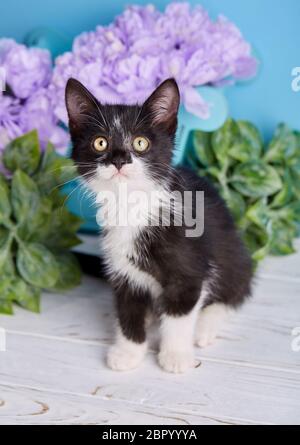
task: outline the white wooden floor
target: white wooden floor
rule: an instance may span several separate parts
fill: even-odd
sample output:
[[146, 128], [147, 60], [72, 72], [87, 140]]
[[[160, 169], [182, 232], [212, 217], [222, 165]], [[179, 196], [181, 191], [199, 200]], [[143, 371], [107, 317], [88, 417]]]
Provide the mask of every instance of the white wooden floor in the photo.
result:
[[44, 294], [42, 304], [42, 315], [37, 315], [18, 309], [14, 317], [0, 316], [0, 326], [7, 330], [7, 352], [0, 352], [0, 424], [7, 424], [197, 424], [300, 424], [300, 352], [292, 351], [292, 330], [300, 325], [300, 253], [286, 258], [269, 258], [264, 264], [257, 280], [254, 297], [221, 333], [217, 343], [206, 350], [195, 350], [202, 366], [191, 370], [184, 376], [170, 375], [162, 371], [156, 364], [155, 344], [140, 369], [124, 373], [116, 373], [106, 368], [105, 356], [108, 345], [112, 342], [113, 332], [112, 297], [110, 288], [102, 281], [85, 277], [82, 286], [66, 295]]

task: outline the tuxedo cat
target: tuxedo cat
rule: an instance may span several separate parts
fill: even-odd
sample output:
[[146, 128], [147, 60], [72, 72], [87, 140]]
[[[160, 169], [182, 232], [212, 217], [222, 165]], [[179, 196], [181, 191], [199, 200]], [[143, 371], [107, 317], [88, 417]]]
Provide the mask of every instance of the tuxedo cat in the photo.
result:
[[[97, 196], [102, 206], [99, 211], [103, 227], [101, 240], [108, 276], [115, 293], [117, 317], [116, 339], [107, 356], [108, 366], [115, 370], [127, 370], [139, 366], [146, 352], [146, 320], [149, 312], [158, 317], [160, 324], [160, 347], [157, 361], [164, 370], [178, 374], [194, 366], [193, 343], [203, 348], [213, 342], [220, 324], [230, 310], [239, 307], [250, 294], [252, 271], [251, 260], [235, 228], [231, 215], [214, 187], [188, 169], [171, 166], [180, 97], [176, 82], [171, 79], [164, 81], [141, 106], [111, 105], [102, 104], [77, 80], [69, 79], [66, 89], [66, 103], [73, 146], [73, 156], [80, 174], [87, 185]], [[120, 224], [112, 223], [112, 217], [120, 213], [120, 185], [125, 186], [128, 193], [143, 192], [146, 198], [158, 191], [163, 198], [148, 207], [141, 203], [139, 209], [142, 216], [137, 223]], [[203, 220], [203, 233], [189, 235], [185, 221], [175, 225], [175, 215], [191, 209], [195, 217]], [[167, 202], [174, 192], [182, 196], [187, 190], [194, 194], [188, 206], [183, 199], [180, 207], [176, 198], [169, 208]], [[197, 191], [204, 191], [204, 213], [197, 215]], [[106, 210], [101, 198], [108, 190], [111, 194]], [[167, 207], [171, 215], [170, 224], [164, 224], [164, 212]], [[154, 219], [157, 224], [148, 224]]]

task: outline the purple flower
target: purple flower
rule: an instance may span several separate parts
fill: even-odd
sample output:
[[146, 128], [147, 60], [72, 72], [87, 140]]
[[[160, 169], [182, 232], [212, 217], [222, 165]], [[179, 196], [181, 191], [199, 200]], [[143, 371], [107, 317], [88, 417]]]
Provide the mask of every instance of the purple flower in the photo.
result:
[[58, 151], [65, 152], [67, 148], [69, 140], [68, 133], [59, 125], [59, 121], [54, 112], [50, 95], [49, 84], [52, 74], [52, 66], [49, 52], [45, 50], [34, 48], [27, 48], [23, 45], [17, 44], [13, 39], [0, 39], [0, 66], [5, 71], [6, 82], [8, 87], [4, 94], [0, 92], [0, 155], [6, 145], [13, 139], [31, 130], [36, 129], [38, 130], [40, 141], [43, 149], [46, 145], [48, 141], [52, 142]]
[[168, 5], [164, 13], [157, 11], [152, 5], [129, 7], [107, 27], [98, 26], [95, 31], [84, 33], [75, 39], [72, 51], [57, 58], [50, 87], [52, 104], [57, 117], [67, 124], [67, 116], [65, 108], [63, 91], [69, 77], [75, 77], [88, 87], [100, 101], [108, 103], [118, 102], [127, 104], [140, 103], [151, 93], [160, 82], [169, 77], [174, 77], [178, 83], [183, 102], [188, 110], [203, 118], [209, 117], [209, 107], [193, 87], [208, 84], [230, 83], [237, 79], [242, 79], [255, 75], [257, 63], [251, 54], [251, 47], [243, 38], [238, 28], [221, 15], [216, 21], [212, 21], [205, 10], [200, 5], [191, 10], [189, 3], [175, 3]]
[[19, 116], [19, 122], [22, 129], [25, 133], [35, 129], [38, 131], [40, 142], [43, 149], [49, 142], [53, 143], [57, 151], [64, 154], [68, 145], [69, 139], [68, 133], [57, 124], [57, 120], [54, 116], [52, 106], [49, 97], [49, 93], [46, 88], [41, 88], [29, 98], [21, 109]]
[[22, 130], [20, 126], [18, 117], [20, 112], [21, 106], [18, 100], [4, 95], [0, 93], [0, 151], [8, 144], [10, 140], [19, 136], [22, 134]]
[[5, 39], [0, 42], [0, 61], [2, 66], [6, 72], [6, 77], [11, 88], [15, 96], [22, 99], [26, 99], [39, 88], [42, 87], [47, 86], [50, 80], [52, 69], [51, 58], [49, 52], [46, 50], [35, 48], [27, 48], [26, 46], [17, 44], [11, 40]]

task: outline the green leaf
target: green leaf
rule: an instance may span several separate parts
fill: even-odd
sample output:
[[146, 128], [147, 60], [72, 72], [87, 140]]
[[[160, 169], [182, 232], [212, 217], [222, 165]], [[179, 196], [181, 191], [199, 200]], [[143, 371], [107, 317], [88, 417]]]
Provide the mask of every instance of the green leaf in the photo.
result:
[[20, 137], [15, 139], [7, 145], [4, 151], [3, 156], [3, 162], [6, 168], [12, 172], [13, 172], [19, 169], [25, 172], [30, 175], [34, 173], [37, 169], [39, 165], [40, 159], [40, 149], [38, 135], [36, 130], [34, 130]]
[[[3, 275], [4, 276], [10, 279], [16, 275], [16, 271], [15, 266], [13, 259], [12, 249], [11, 248], [7, 256], [6, 257], [4, 264], [2, 266], [1, 272]], [[1, 228], [0, 230], [1, 232]]]
[[251, 147], [253, 153], [253, 157], [259, 157], [262, 152], [263, 145], [263, 141], [261, 136], [257, 128], [251, 123], [247, 121], [238, 120], [237, 124], [242, 140], [247, 143], [247, 145]]
[[228, 149], [228, 155], [237, 161], [244, 162], [249, 162], [247, 161], [258, 159], [262, 151], [262, 140], [260, 134], [255, 126], [248, 122], [244, 121], [237, 121], [236, 123], [239, 130], [239, 135], [233, 145]]
[[277, 163], [278, 162], [286, 162], [290, 158], [296, 156], [298, 149], [298, 141], [295, 133], [291, 130], [284, 124], [280, 124], [277, 128], [274, 137], [270, 143], [268, 147], [264, 156], [265, 161]]
[[32, 224], [32, 219], [37, 211], [40, 204], [40, 195], [36, 184], [27, 174], [20, 170], [17, 170], [14, 174], [12, 180], [12, 185], [11, 194], [12, 204], [14, 215], [17, 221], [21, 222], [25, 221]]
[[221, 183], [222, 172], [218, 167], [214, 166], [210, 166], [205, 171], [214, 178], [218, 180]]
[[291, 204], [286, 205], [279, 209], [272, 209], [272, 213], [274, 221], [281, 220], [282, 220], [291, 225], [294, 223], [297, 218], [296, 212], [296, 208]]
[[199, 131], [195, 131], [193, 134], [193, 142], [194, 152], [196, 157], [200, 162], [203, 166], [208, 166], [215, 162], [213, 161], [215, 160], [213, 152], [211, 146], [211, 134], [206, 132]]
[[67, 183], [78, 176], [77, 169], [72, 159], [61, 156], [56, 153], [52, 145], [48, 143], [48, 145], [42, 159], [42, 163], [40, 171], [35, 176], [37, 182], [42, 191], [49, 193], [57, 187], [61, 186], [66, 183]]
[[270, 236], [267, 232], [270, 231], [270, 225], [268, 222], [268, 230], [265, 228], [252, 224], [249, 225], [247, 229], [244, 233], [243, 238], [247, 247], [252, 254], [252, 258], [254, 262], [259, 262], [269, 253], [270, 249]]
[[0, 173], [0, 223], [4, 223], [8, 221], [11, 213], [11, 207], [9, 197], [9, 188], [7, 182], [4, 177]]
[[246, 217], [253, 223], [262, 228], [266, 227], [270, 219], [269, 210], [265, 199], [261, 199], [256, 202], [249, 207], [248, 208], [246, 213]]
[[5, 228], [0, 226], [0, 272], [4, 267], [5, 263], [9, 260], [10, 249], [11, 243], [11, 238], [9, 230]]
[[244, 214], [246, 209], [246, 205], [244, 200], [242, 196], [237, 192], [233, 190], [228, 188], [223, 188], [225, 189], [221, 189], [221, 193], [235, 220], [237, 221], [242, 218]]
[[20, 278], [15, 278], [11, 285], [11, 296], [14, 302], [18, 303], [22, 307], [33, 312], [40, 313], [40, 300], [41, 290], [38, 288], [30, 285]]
[[275, 195], [271, 203], [271, 207], [274, 208], [280, 208], [287, 204], [291, 199], [293, 194], [292, 183], [291, 177], [288, 169], [286, 169], [284, 174], [283, 181], [282, 189]]
[[65, 207], [54, 209], [51, 215], [51, 221], [49, 226], [49, 230], [47, 234], [47, 238], [45, 240], [45, 245], [49, 247], [50, 249], [54, 248], [59, 249], [64, 248], [68, 248], [72, 247], [81, 243], [81, 240], [77, 237], [75, 233], [79, 228], [82, 222], [82, 220], [68, 211]]
[[13, 314], [13, 310], [10, 292], [11, 281], [11, 277], [6, 276], [3, 274], [1, 274], [0, 287], [0, 313], [6, 314], [10, 315]]
[[11, 315], [13, 315], [13, 306], [12, 301], [6, 299], [2, 299], [0, 296], [0, 314]]
[[43, 244], [48, 238], [48, 234], [51, 229], [52, 218], [53, 204], [51, 199], [45, 196], [42, 196], [38, 207], [32, 217], [19, 228], [18, 233], [23, 240], [33, 242], [38, 242]]
[[296, 221], [300, 221], [300, 201], [294, 201], [289, 204], [289, 206], [293, 211], [294, 212]]
[[241, 162], [247, 162], [251, 160], [255, 157], [252, 149], [250, 145], [243, 141], [239, 141], [234, 144], [228, 151], [228, 156], [229, 156], [235, 160]]
[[295, 162], [291, 166], [289, 172], [290, 172], [292, 189], [293, 194], [296, 198], [300, 200], [300, 155], [299, 153], [299, 158], [295, 160]]
[[76, 258], [72, 253], [64, 251], [59, 252], [52, 252], [55, 256], [56, 261], [59, 267], [59, 276], [57, 281], [55, 285], [55, 289], [62, 291], [68, 290], [80, 284], [81, 280], [81, 270], [78, 262]]
[[211, 140], [212, 149], [218, 161], [221, 166], [225, 166], [229, 163], [230, 159], [228, 155], [230, 148], [234, 146], [239, 140], [239, 130], [237, 125], [232, 119], [228, 119], [222, 127], [213, 133]]
[[252, 257], [252, 258], [255, 262], [259, 262], [263, 260], [270, 252], [270, 243], [269, 243], [264, 246], [260, 248], [253, 252]]
[[273, 221], [272, 226], [273, 234], [272, 232], [271, 251], [272, 255], [286, 255], [291, 254], [295, 252], [293, 245], [293, 239], [295, 236], [295, 228], [290, 226], [281, 220]]
[[268, 165], [262, 161], [258, 160], [257, 161], [253, 161], [243, 164], [237, 166], [234, 171], [231, 180], [231, 182], [234, 188], [243, 195], [255, 198], [265, 197], [276, 193], [282, 186], [282, 182], [280, 177], [276, 170], [272, 166]]
[[251, 253], [252, 254], [259, 248], [259, 244], [257, 242], [256, 238], [251, 232], [251, 230], [247, 229], [246, 231], [242, 233], [242, 238], [247, 248]]
[[51, 288], [55, 286], [59, 276], [59, 268], [54, 256], [47, 248], [40, 244], [36, 243], [31, 243], [25, 244], [26, 243], [20, 245], [17, 253], [17, 269], [24, 280], [33, 285], [42, 288]]
[[51, 198], [53, 209], [63, 208], [66, 203], [66, 195], [62, 193], [60, 189], [56, 188], [58, 189], [53, 189], [49, 195], [50, 200]]

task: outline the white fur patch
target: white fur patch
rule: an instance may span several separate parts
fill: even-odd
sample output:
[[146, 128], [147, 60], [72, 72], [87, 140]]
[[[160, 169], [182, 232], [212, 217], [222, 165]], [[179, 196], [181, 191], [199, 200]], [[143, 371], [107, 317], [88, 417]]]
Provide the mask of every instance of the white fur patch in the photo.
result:
[[221, 303], [215, 303], [206, 307], [200, 311], [197, 322], [196, 329], [195, 341], [198, 346], [202, 348], [212, 344], [215, 339], [220, 328], [225, 320], [229, 315], [231, 311], [227, 306]]
[[[147, 173], [144, 163], [139, 159], [133, 156], [133, 163], [125, 165], [122, 169], [122, 175], [116, 175], [117, 171], [113, 164], [107, 167], [98, 165], [97, 176], [88, 182], [93, 191], [97, 193], [97, 200], [102, 206], [99, 210], [98, 219], [106, 229], [105, 234], [101, 240], [101, 245], [109, 272], [113, 278], [121, 277], [127, 279], [132, 286], [145, 290], [149, 290], [154, 298], [159, 296], [162, 290], [160, 283], [152, 276], [146, 272], [139, 269], [134, 263], [138, 263], [139, 259], [139, 253], [135, 248], [135, 242], [149, 222], [149, 217], [155, 219], [159, 213], [159, 201], [151, 201], [150, 197], [153, 192], [157, 192], [158, 186]], [[126, 207], [126, 211], [130, 217], [125, 225], [115, 225], [119, 220], [120, 214], [128, 203], [128, 195], [132, 192], [141, 192], [148, 196], [147, 202], [152, 206], [145, 206], [145, 199], [138, 202], [138, 207], [135, 202], [133, 204], [138, 211], [138, 216], [135, 221], [135, 213], [130, 214], [131, 209]], [[127, 193], [122, 203], [122, 196], [120, 196], [120, 184], [126, 184]], [[108, 200], [108, 204], [103, 205], [103, 198], [107, 195], [108, 191], [114, 199]], [[167, 200], [167, 191], [161, 188], [161, 195]]]
[[182, 373], [195, 365], [194, 359], [193, 344], [194, 332], [199, 306], [197, 303], [190, 313], [184, 316], [178, 316], [176, 317], [164, 315], [161, 320], [161, 340], [160, 351], [158, 357], [159, 364], [166, 371], [174, 373]]
[[136, 368], [142, 361], [144, 356], [146, 352], [147, 347], [146, 342], [141, 344], [133, 342], [127, 339], [122, 333], [121, 329], [118, 326], [116, 340], [114, 345], [109, 349], [107, 357], [107, 363], [110, 368], [117, 371], [124, 371]]
[[101, 240], [102, 249], [109, 274], [114, 278], [120, 277], [128, 279], [129, 283], [134, 287], [150, 292], [153, 297], [157, 297], [162, 293], [162, 288], [160, 284], [153, 276], [137, 267], [131, 260], [139, 261], [139, 254], [134, 247], [134, 240], [138, 235], [139, 229], [132, 227], [116, 227], [108, 230]]
[[122, 128], [121, 121], [119, 116], [115, 116], [113, 120], [113, 125], [116, 129], [121, 130]]

